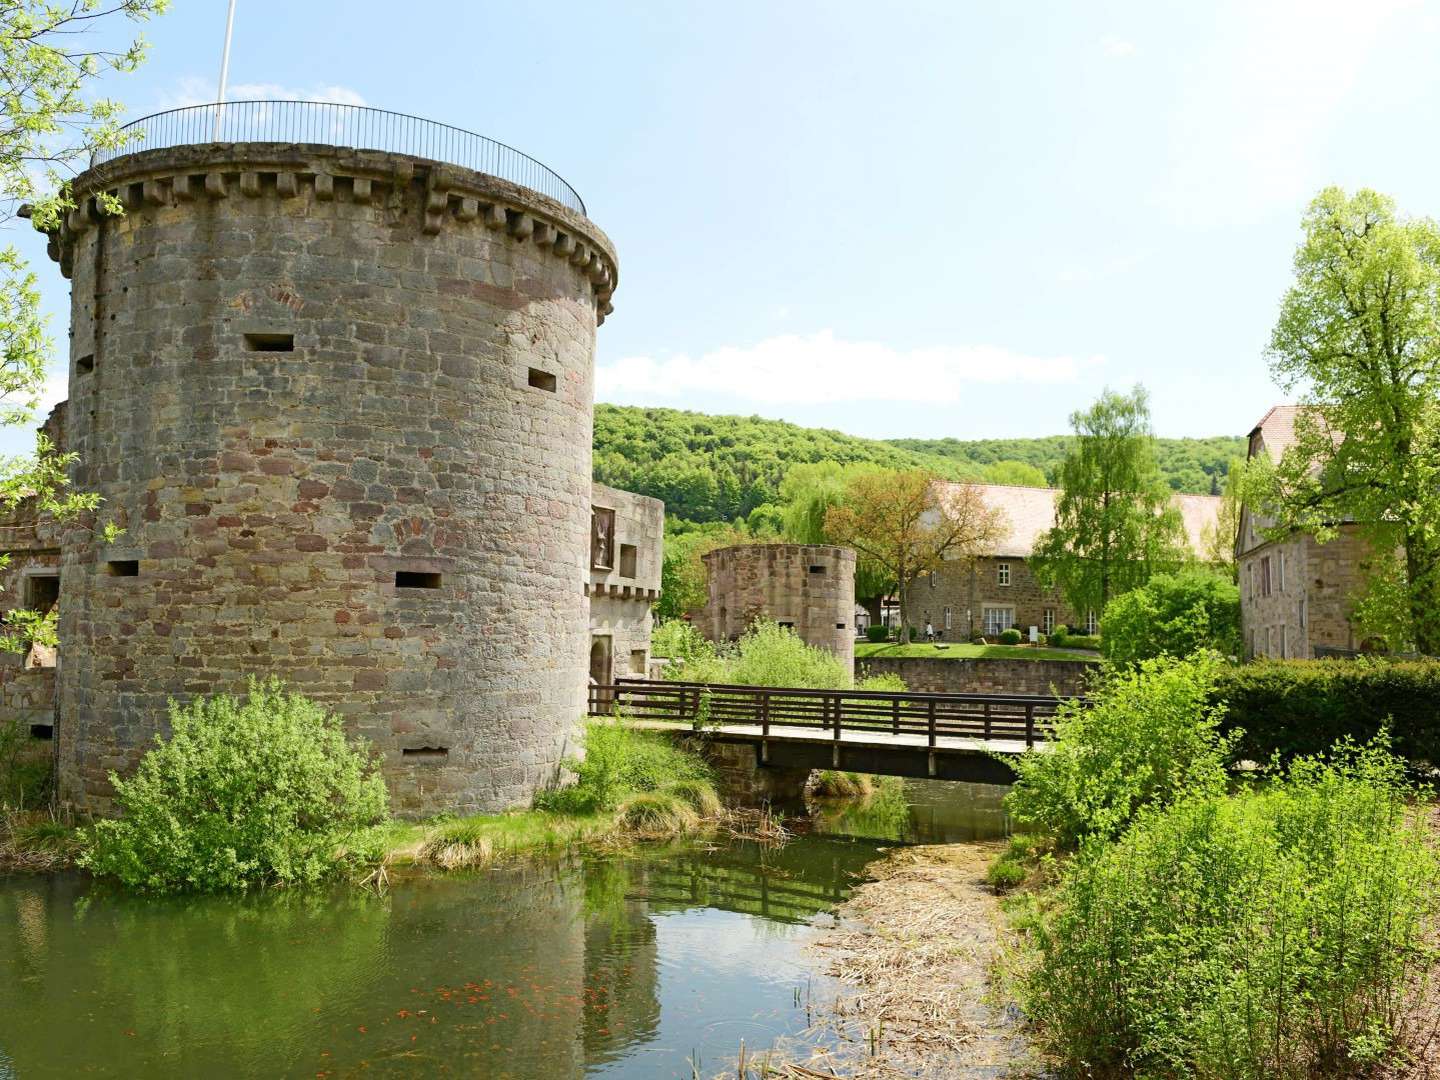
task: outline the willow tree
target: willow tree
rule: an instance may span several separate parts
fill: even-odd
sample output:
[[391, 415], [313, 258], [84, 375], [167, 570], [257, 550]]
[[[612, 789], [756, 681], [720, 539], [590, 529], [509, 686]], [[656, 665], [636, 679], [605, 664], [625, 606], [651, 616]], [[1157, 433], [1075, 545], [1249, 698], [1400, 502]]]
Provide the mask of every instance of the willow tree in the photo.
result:
[[1373, 594], [1393, 597], [1392, 615], [1407, 643], [1428, 654], [1440, 654], [1440, 227], [1430, 218], [1402, 218], [1390, 198], [1364, 188], [1353, 195], [1329, 187], [1313, 200], [1302, 221], [1303, 238], [1294, 257], [1295, 281], [1285, 295], [1267, 353], [1273, 376], [1286, 391], [1300, 391], [1293, 441], [1273, 468], [1263, 467], [1247, 489], [1248, 501], [1277, 518], [1272, 534], [1302, 528], [1323, 542], [1334, 536], [1340, 523], [1355, 522], [1374, 546], [1373, 571], [1387, 580], [1370, 582]]
[[[808, 544], [841, 544], [826, 528], [827, 516], [830, 510], [843, 504], [850, 485], [855, 479], [867, 473], [888, 472], [880, 466], [863, 463], [844, 464], [828, 461], [795, 465], [788, 470], [780, 485], [779, 494], [783, 509], [784, 537], [790, 542]], [[884, 567], [858, 552], [855, 582], [856, 601], [865, 607], [874, 625], [881, 625], [882, 599], [896, 587], [895, 579]]]
[[1074, 438], [1059, 471], [1059, 486], [1054, 525], [1038, 539], [1033, 554], [1036, 577], [1044, 587], [1058, 588], [1073, 612], [1102, 612], [1110, 598], [1145, 584], [1155, 572], [1174, 570], [1187, 560], [1183, 521], [1171, 502], [1171, 492], [1159, 471], [1146, 391], [1138, 384], [1129, 395], [1106, 390], [1090, 408], [1070, 415]]
[[972, 485], [948, 485], [926, 470], [892, 471], [866, 471], [848, 480], [842, 501], [825, 513], [825, 533], [837, 543], [853, 547], [860, 559], [874, 564], [895, 583], [900, 608], [901, 642], [908, 641], [909, 594], [914, 582], [921, 576], [939, 570], [945, 561], [966, 560], [991, 552], [1005, 533], [1002, 515], [986, 507], [979, 489]]

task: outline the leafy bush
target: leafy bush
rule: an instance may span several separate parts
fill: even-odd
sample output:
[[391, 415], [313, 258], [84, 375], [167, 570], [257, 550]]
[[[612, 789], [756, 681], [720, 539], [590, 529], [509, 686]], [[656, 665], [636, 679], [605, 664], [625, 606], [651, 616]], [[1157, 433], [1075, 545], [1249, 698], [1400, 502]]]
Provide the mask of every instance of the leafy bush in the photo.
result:
[[856, 683], [856, 689], [876, 691], [899, 692], [907, 691], [908, 687], [903, 678], [896, 673], [888, 673], [873, 675], [864, 673]]
[[0, 721], [0, 809], [7, 808], [23, 810], [43, 806], [48, 796], [52, 777], [51, 754], [36, 754], [33, 749], [34, 745], [27, 726], [19, 721]]
[[989, 866], [986, 873], [986, 882], [997, 890], [1006, 890], [1022, 884], [1029, 875], [1025, 865], [1007, 855], [998, 859]]
[[1050, 637], [1052, 644], [1056, 643], [1057, 639], [1063, 641], [1071, 631], [1064, 623], [1055, 626], [1051, 632]]
[[651, 652], [653, 656], [684, 662], [699, 658], [707, 658], [714, 655], [714, 647], [692, 623], [676, 618], [661, 622], [653, 629], [651, 641]]
[[1440, 661], [1330, 660], [1263, 660], [1222, 670], [1213, 695], [1215, 701], [1226, 704], [1233, 723], [1245, 727], [1236, 747], [1239, 757], [1264, 763], [1277, 754], [1283, 759], [1320, 753], [1342, 737], [1365, 743], [1387, 726], [1396, 752], [1415, 763], [1440, 764]]
[[99, 822], [86, 832], [81, 862], [97, 874], [116, 878], [128, 886], [159, 891], [240, 889], [257, 885], [310, 883], [336, 870], [335, 850], [347, 835], [384, 817], [387, 807], [386, 789], [364, 742], [348, 742], [339, 718], [273, 679], [251, 682], [245, 699], [222, 694], [170, 707], [171, 734], [147, 752], [132, 778], [111, 777], [123, 818]]
[[757, 620], [735, 645], [714, 650], [709, 657], [692, 660], [673, 676], [678, 680], [733, 685], [790, 687], [813, 689], [848, 689], [852, 687], [852, 676], [844, 663], [832, 653], [806, 644], [792, 629], [780, 627], [773, 621]]
[[1238, 587], [1226, 577], [1204, 569], [1194, 569], [1154, 576], [1146, 585], [1113, 598], [1103, 610], [1104, 639], [1102, 649], [1107, 659], [1128, 664], [1159, 655], [1183, 657], [1207, 648], [1228, 656], [1237, 656], [1241, 653], [1240, 600]]
[[1086, 649], [1097, 650], [1101, 648], [1102, 638], [1098, 635], [1087, 635], [1071, 633], [1066, 633], [1060, 637], [1058, 643], [1052, 635], [1052, 643], [1057, 647], [1073, 649]]
[[1048, 829], [1062, 846], [1072, 847], [1089, 836], [1116, 837], [1145, 805], [1170, 803], [1183, 794], [1224, 790], [1230, 742], [1218, 733], [1224, 708], [1210, 703], [1219, 666], [1217, 657], [1203, 655], [1184, 661], [1156, 657], [1130, 669], [1111, 669], [1090, 692], [1087, 705], [1074, 700], [1060, 704], [1054, 743], [1046, 750], [1033, 750], [1013, 761], [1019, 777], [1004, 801], [1015, 818]]
[[866, 629], [866, 638], [868, 642], [875, 643], [881, 643], [889, 640], [890, 632], [888, 627], [884, 625], [879, 625], [871, 624]]
[[1012, 627], [1001, 632], [999, 639], [999, 644], [1012, 646], [1021, 644], [1022, 636], [1020, 631]]
[[571, 813], [591, 813], [614, 810], [628, 797], [638, 793], [653, 792], [679, 781], [710, 782], [710, 770], [700, 758], [676, 747], [666, 735], [635, 728], [617, 717], [613, 719], [592, 719], [587, 722], [582, 740], [583, 758], [567, 759], [565, 764], [578, 778], [573, 785], [540, 793], [535, 800], [536, 808]]
[[1232, 1080], [1346, 1075], [1388, 1053], [1407, 990], [1427, 956], [1422, 935], [1433, 914], [1440, 875], [1419, 814], [1409, 813], [1400, 763], [1377, 745], [1358, 752], [1346, 747], [1332, 763], [1306, 758], [1271, 786], [1235, 796], [1201, 794], [1143, 815], [1133, 829], [1113, 845], [1089, 844], [1059, 891], [1055, 914], [1035, 931], [1041, 959], [1025, 980], [1026, 1005], [1054, 1049], [1077, 1075], [1222, 1078]]

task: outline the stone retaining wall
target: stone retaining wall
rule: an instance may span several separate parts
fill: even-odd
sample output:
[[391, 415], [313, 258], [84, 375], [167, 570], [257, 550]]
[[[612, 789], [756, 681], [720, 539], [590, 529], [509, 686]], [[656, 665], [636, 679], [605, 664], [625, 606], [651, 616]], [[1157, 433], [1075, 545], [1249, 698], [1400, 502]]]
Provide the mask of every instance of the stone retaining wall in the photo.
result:
[[895, 674], [902, 678], [910, 691], [925, 693], [960, 693], [1029, 695], [1057, 693], [1063, 696], [1075, 696], [1081, 693], [1086, 675], [1097, 668], [1095, 664], [1083, 661], [986, 659], [912, 658], [862, 658], [856, 660], [857, 679], [869, 675]]

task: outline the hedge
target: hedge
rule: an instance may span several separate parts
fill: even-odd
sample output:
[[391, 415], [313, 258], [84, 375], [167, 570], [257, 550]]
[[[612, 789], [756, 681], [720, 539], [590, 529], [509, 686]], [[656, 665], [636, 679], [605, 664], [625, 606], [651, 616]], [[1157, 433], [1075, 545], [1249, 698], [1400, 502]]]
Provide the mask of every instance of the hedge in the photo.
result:
[[1245, 731], [1237, 748], [1239, 758], [1264, 763], [1277, 753], [1283, 758], [1324, 753], [1342, 736], [1366, 742], [1388, 722], [1395, 752], [1416, 763], [1440, 764], [1440, 661], [1327, 660], [1263, 660], [1222, 669], [1214, 695], [1228, 706], [1224, 727]]

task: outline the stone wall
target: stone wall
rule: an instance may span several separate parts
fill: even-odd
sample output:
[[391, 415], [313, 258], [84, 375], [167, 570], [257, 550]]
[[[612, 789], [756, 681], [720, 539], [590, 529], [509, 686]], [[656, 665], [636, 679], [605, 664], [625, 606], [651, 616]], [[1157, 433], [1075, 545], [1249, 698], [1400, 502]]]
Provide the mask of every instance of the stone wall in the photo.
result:
[[1366, 562], [1371, 550], [1355, 525], [1344, 525], [1330, 543], [1320, 544], [1310, 534], [1294, 533], [1278, 541], [1264, 541], [1247, 521], [1254, 546], [1240, 554], [1239, 563], [1243, 639], [1247, 656], [1311, 657], [1316, 646], [1355, 649], [1362, 647], [1349, 616], [1362, 589]]
[[903, 679], [909, 691], [924, 693], [953, 693], [1039, 695], [1057, 694], [1066, 697], [1082, 694], [1085, 677], [1097, 668], [1096, 664], [1081, 661], [985, 659], [901, 658], [862, 658], [857, 661], [857, 676], [894, 674]]
[[660, 500], [596, 484], [592, 484], [591, 570], [586, 591], [590, 598], [591, 664], [589, 674], [594, 683], [609, 684], [617, 677], [647, 677], [652, 624], [651, 606], [659, 599], [663, 558], [664, 504]]
[[756, 617], [764, 616], [794, 629], [799, 637], [811, 645], [829, 650], [853, 668], [854, 656], [854, 592], [855, 554], [850, 549], [815, 545], [781, 544], [754, 544], [718, 549], [702, 556], [707, 570], [708, 600], [695, 624], [712, 641], [736, 640]]
[[1010, 619], [1005, 628], [1017, 623], [1025, 632], [1032, 625], [1043, 631], [1061, 624], [1076, 630], [1084, 630], [1084, 616], [1077, 619], [1055, 590], [1044, 589], [1036, 582], [1029, 560], [1019, 556], [999, 556], [947, 562], [933, 575], [921, 578], [912, 589], [910, 599], [912, 624], [923, 628], [928, 619], [947, 641], [965, 641], [974, 635], [984, 633], [984, 608], [1010, 609]]
[[[487, 811], [521, 803], [555, 774], [586, 704], [594, 335], [618, 279], [613, 249], [594, 224], [539, 194], [482, 174], [401, 155], [332, 147], [249, 143], [180, 147], [122, 156], [76, 178], [77, 205], [50, 246], [72, 284], [69, 435], [75, 487], [101, 495], [105, 514], [126, 532], [110, 545], [84, 522], [64, 536], [58, 738], [61, 797], [90, 811], [110, 808], [109, 770], [130, 768], [164, 722], [166, 699], [242, 688], [248, 676], [275, 674], [342, 715], [378, 748], [397, 809], [404, 813]], [[124, 217], [106, 217], [92, 196], [110, 190], [127, 205]]]

